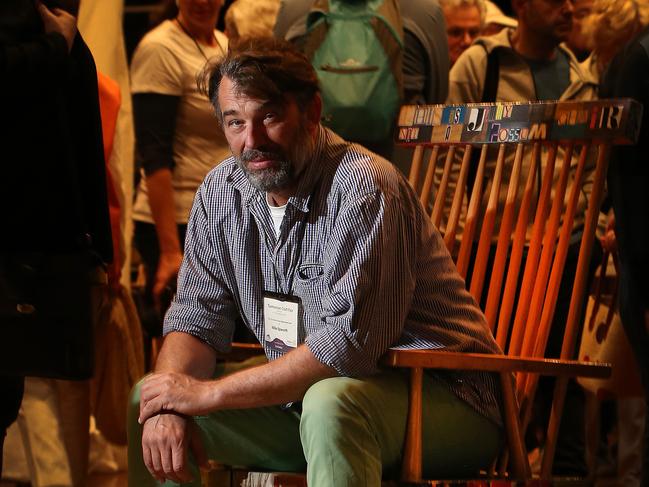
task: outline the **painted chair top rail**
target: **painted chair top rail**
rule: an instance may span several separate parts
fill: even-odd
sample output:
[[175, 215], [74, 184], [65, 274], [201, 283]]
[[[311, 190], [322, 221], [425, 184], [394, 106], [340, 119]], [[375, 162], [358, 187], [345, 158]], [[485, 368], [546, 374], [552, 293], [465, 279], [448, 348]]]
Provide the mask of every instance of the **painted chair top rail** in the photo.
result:
[[506, 102], [451, 105], [403, 105], [400, 110], [396, 140], [399, 145], [499, 144], [540, 141], [545, 142], [574, 142], [609, 143], [617, 145], [630, 145], [636, 143], [642, 118], [642, 105], [632, 98], [583, 101]]

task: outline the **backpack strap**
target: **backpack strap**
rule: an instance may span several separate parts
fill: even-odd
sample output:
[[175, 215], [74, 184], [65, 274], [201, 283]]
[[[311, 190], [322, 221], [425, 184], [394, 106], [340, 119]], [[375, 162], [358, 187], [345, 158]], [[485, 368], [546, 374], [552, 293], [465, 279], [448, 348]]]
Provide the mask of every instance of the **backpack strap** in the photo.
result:
[[307, 15], [306, 28], [306, 32], [301, 50], [309, 60], [312, 60], [315, 53], [323, 42], [328, 32], [328, 26], [326, 18], [330, 10], [328, 0], [315, 0], [310, 10]]
[[403, 100], [404, 96], [403, 67], [404, 34], [402, 18], [397, 0], [383, 0], [379, 3], [375, 0], [368, 0], [368, 3], [375, 3], [375, 14], [371, 21], [371, 25], [377, 38], [382, 46], [390, 63], [391, 71], [396, 82], [400, 98]]
[[[499, 79], [499, 66], [500, 62], [498, 48], [493, 48], [491, 52], [487, 52], [487, 65], [482, 95], [480, 102], [487, 102], [491, 103], [496, 101]], [[481, 44], [485, 49], [486, 52], [486, 47]]]
[[308, 32], [319, 22], [324, 20], [330, 11], [329, 0], [314, 0], [312, 5], [310, 9], [307, 14], [306, 23], [306, 28]]
[[304, 36], [303, 44], [301, 47], [302, 51], [309, 61], [313, 61], [315, 53], [325, 40], [329, 27], [325, 20], [318, 22], [309, 28], [306, 36]]

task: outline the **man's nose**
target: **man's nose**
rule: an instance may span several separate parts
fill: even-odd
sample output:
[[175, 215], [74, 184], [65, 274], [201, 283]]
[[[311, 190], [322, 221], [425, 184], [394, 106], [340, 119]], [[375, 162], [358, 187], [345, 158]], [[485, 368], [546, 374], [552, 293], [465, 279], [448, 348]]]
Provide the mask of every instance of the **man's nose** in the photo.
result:
[[462, 45], [467, 46], [468, 46], [472, 43], [473, 39], [471, 35], [468, 31], [464, 31], [463, 35], [462, 36]]
[[245, 145], [247, 149], [258, 149], [266, 145], [268, 138], [265, 127], [259, 124], [249, 124], [246, 129], [246, 134]]
[[563, 2], [562, 7], [562, 12], [565, 14], [563, 15], [568, 14], [572, 16], [574, 12], [574, 5], [572, 0], [567, 0]]

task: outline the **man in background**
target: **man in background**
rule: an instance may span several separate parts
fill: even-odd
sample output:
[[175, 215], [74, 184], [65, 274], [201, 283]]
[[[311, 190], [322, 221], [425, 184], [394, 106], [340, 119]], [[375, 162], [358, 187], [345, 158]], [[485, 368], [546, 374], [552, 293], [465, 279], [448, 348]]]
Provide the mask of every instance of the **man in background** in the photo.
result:
[[[451, 70], [448, 103], [505, 102], [548, 100], [588, 100], [596, 98], [597, 80], [582, 68], [572, 53], [562, 45], [572, 31], [573, 4], [571, 0], [513, 0], [512, 5], [518, 17], [517, 28], [505, 28], [498, 34], [480, 38], [460, 56]], [[585, 476], [586, 472], [584, 445], [585, 426], [583, 419], [584, 398], [582, 389], [571, 380], [560, 430], [554, 465], [554, 474]], [[557, 358], [560, 354], [584, 217], [590, 188], [589, 182], [594, 170], [594, 161], [590, 158], [586, 166], [585, 181], [581, 190], [568, 259], [560, 290], [547, 348], [546, 356]], [[542, 377], [537, 395], [538, 429], [543, 432], [544, 416], [549, 413], [552, 396], [552, 382]], [[529, 153], [524, 159], [520, 179], [525, 182], [530, 166]], [[509, 180], [512, 164], [506, 162], [502, 180]], [[493, 170], [495, 163], [495, 153], [490, 152], [487, 168]], [[573, 155], [571, 170], [573, 177], [576, 170], [578, 153]], [[556, 187], [560, 170], [556, 167], [553, 182]], [[506, 189], [500, 193], [500, 205], [504, 204]], [[533, 435], [529, 435], [530, 449], [534, 446]], [[544, 154], [541, 159], [543, 167], [547, 158]], [[559, 153], [556, 161], [562, 160], [563, 154]], [[566, 194], [571, 191], [570, 182]], [[509, 156], [513, 162], [513, 152]], [[457, 180], [457, 172], [453, 179]]]
[[446, 22], [446, 31], [449, 50], [450, 65], [453, 66], [459, 57], [473, 42], [480, 35], [485, 23], [485, 18], [486, 8], [483, 0], [440, 0]]

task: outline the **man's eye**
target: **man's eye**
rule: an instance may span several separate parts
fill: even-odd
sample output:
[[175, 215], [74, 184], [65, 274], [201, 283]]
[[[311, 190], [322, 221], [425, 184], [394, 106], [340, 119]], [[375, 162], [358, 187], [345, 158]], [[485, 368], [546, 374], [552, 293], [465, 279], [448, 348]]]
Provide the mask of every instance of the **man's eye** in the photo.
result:
[[277, 118], [277, 114], [274, 112], [268, 112], [264, 117], [265, 120], [274, 120]]
[[240, 120], [234, 119], [227, 121], [227, 126], [229, 127], [236, 128], [241, 126], [243, 122]]

